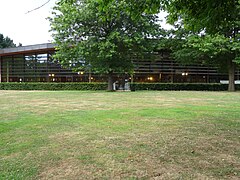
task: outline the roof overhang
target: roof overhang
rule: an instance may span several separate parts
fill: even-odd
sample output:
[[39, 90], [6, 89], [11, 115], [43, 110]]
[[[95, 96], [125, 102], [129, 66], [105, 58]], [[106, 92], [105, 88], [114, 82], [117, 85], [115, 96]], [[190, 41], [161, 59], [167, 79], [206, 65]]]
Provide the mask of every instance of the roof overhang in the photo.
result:
[[50, 51], [55, 51], [55, 44], [50, 43], [46, 43], [44, 44], [38, 44], [34, 45], [24, 46], [19, 47], [11, 48], [0, 49], [0, 57], [3, 56], [8, 56], [12, 55], [25, 54], [46, 53]]

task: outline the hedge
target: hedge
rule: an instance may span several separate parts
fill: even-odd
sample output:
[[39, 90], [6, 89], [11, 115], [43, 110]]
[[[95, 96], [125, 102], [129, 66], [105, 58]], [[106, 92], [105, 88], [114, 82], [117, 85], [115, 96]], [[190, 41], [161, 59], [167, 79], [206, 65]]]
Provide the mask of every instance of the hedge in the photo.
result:
[[107, 88], [107, 84], [105, 83], [28, 83], [22, 82], [24, 83], [0, 83], [0, 90], [106, 90]]
[[[95, 90], [106, 90], [107, 88], [107, 83], [29, 83], [24, 82], [20, 83], [0, 83], [0, 90]], [[225, 91], [229, 88], [227, 84], [221, 84], [217, 83], [211, 84], [204, 83], [206, 84], [196, 83], [132, 83], [131, 82], [130, 87], [132, 91], [145, 90], [171, 90], [175, 91], [182, 90], [205, 91]], [[240, 85], [236, 85], [236, 90], [240, 90]]]
[[[143, 90], [171, 90], [175, 91], [182, 90], [186, 90], [203, 91], [225, 91], [228, 89], [228, 85], [227, 84], [213, 83], [131, 83], [130, 87], [132, 91]], [[236, 89], [238, 90], [240, 89], [240, 85], [236, 85]]]

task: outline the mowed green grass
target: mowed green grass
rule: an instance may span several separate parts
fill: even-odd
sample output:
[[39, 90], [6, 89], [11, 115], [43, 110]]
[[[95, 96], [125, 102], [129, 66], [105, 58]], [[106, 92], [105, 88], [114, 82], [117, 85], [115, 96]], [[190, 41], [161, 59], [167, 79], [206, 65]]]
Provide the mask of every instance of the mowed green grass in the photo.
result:
[[49, 91], [0, 91], [0, 179], [114, 179], [240, 179], [240, 93], [217, 92], [159, 91], [113, 92]]

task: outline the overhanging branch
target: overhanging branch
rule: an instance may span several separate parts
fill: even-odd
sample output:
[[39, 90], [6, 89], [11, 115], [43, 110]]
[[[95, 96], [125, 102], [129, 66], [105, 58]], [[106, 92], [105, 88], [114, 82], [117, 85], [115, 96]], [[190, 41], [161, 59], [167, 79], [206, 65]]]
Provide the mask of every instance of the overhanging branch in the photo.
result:
[[40, 6], [29, 11], [24, 14], [26, 14], [30, 13], [41, 8], [50, 2], [52, 0], [49, 0]]

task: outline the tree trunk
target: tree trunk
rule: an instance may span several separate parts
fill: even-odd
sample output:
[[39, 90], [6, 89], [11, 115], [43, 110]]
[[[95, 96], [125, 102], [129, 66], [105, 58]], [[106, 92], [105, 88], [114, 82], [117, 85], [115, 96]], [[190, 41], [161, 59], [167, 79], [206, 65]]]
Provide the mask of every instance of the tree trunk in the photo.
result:
[[113, 91], [113, 74], [114, 73], [110, 72], [108, 74], [108, 89], [106, 90], [110, 91]]
[[235, 63], [231, 60], [229, 60], [228, 63], [228, 68], [229, 80], [228, 91], [232, 91], [231, 92], [235, 91]]

